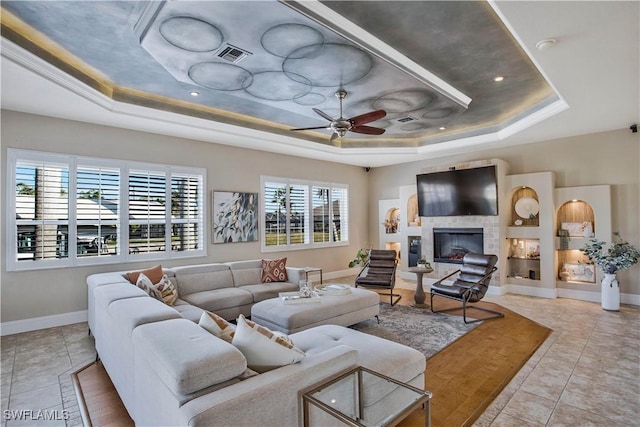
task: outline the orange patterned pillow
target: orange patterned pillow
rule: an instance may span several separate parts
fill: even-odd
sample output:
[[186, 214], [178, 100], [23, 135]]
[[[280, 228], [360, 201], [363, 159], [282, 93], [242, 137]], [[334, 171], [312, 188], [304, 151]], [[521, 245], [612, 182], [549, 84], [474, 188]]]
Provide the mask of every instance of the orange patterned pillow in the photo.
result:
[[286, 282], [288, 278], [286, 270], [286, 264], [287, 258], [285, 258], [270, 260], [262, 260], [262, 278], [261, 276], [262, 283], [277, 282]]

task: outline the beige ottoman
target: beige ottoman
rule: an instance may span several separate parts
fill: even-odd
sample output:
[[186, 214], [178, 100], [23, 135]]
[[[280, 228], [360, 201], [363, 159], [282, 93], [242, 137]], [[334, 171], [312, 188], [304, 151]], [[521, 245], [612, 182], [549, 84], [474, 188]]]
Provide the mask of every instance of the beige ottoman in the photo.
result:
[[320, 302], [293, 304], [284, 304], [279, 298], [275, 298], [262, 301], [254, 305], [251, 310], [251, 320], [270, 329], [289, 334], [304, 330], [315, 326], [331, 324], [345, 326], [349, 326], [379, 315], [379, 295], [375, 292], [358, 288], [351, 288], [351, 293], [346, 295], [324, 295], [320, 297]]

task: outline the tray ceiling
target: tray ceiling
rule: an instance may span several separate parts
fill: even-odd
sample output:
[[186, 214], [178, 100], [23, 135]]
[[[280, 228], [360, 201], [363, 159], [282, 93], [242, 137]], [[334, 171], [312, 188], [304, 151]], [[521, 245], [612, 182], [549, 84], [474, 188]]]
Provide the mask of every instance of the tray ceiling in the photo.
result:
[[[492, 134], [518, 123], [533, 122], [545, 116], [541, 111], [556, 109], [563, 102], [487, 2], [352, 1], [308, 2], [181, 1], [159, 2], [118, 1], [31, 1], [27, 2], [3, 2], [3, 36], [21, 46], [116, 101], [162, 110], [305, 140], [325, 146], [329, 145], [330, 130], [291, 132], [289, 128], [327, 125], [327, 121], [311, 110], [316, 108], [337, 119], [340, 114], [335, 93], [340, 87], [347, 91], [343, 116], [348, 118], [378, 109], [386, 110], [387, 116], [369, 125], [386, 129], [384, 135], [376, 136], [349, 133], [333, 142], [339, 148], [417, 147]], [[494, 82], [496, 76], [504, 76], [504, 81]]]

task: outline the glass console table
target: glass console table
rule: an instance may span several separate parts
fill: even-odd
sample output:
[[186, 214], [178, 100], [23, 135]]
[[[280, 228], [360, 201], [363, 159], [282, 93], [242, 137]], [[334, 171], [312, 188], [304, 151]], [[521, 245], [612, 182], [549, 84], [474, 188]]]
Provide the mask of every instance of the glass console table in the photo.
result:
[[[431, 427], [430, 404], [431, 392], [424, 391], [363, 367], [357, 367], [317, 385], [302, 394], [304, 426], [311, 426], [311, 409], [312, 405], [338, 419], [349, 426], [394, 426], [422, 406], [425, 416], [425, 427]], [[390, 391], [381, 401], [377, 401], [375, 395], [379, 393], [381, 387], [388, 387]], [[377, 402], [370, 407], [364, 406], [367, 400]]]

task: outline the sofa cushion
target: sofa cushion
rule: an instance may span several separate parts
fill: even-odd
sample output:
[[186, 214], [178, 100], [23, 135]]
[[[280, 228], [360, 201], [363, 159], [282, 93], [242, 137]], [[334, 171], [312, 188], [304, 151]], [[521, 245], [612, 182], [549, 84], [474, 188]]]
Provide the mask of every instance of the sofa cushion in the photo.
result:
[[262, 264], [261, 260], [249, 260], [247, 261], [239, 261], [229, 262], [225, 263], [230, 267], [233, 276], [234, 286], [241, 286], [262, 283]]
[[172, 307], [181, 314], [181, 316], [196, 323], [198, 322], [204, 310], [196, 306], [190, 304], [182, 299], [178, 298]]
[[282, 336], [282, 334], [275, 334], [267, 328], [247, 320], [242, 314], [237, 318], [237, 325], [232, 344], [236, 347], [243, 353], [247, 360], [247, 365], [252, 369], [260, 373], [265, 372], [283, 366], [299, 362], [306, 357], [305, 353], [293, 345], [290, 340]]
[[263, 284], [262, 283], [256, 284], [252, 284], [239, 287], [240, 289], [245, 290], [251, 293], [253, 297], [253, 302], [259, 302], [267, 299], [278, 298], [280, 292], [291, 292], [299, 290], [299, 285], [289, 282], [274, 282]]
[[209, 311], [203, 311], [198, 324], [204, 329], [215, 336], [227, 342], [231, 343], [235, 332], [235, 326], [231, 324], [221, 317]]
[[158, 265], [151, 268], [143, 270], [129, 272], [125, 274], [126, 278], [133, 284], [137, 283], [139, 275], [142, 273], [146, 275], [150, 280], [151, 278], [152, 283], [158, 283], [162, 278], [163, 274], [162, 265]]
[[223, 309], [234, 307], [238, 307], [253, 303], [252, 295], [248, 292], [237, 288], [230, 287], [228, 288], [218, 289], [193, 293], [186, 295], [181, 295], [181, 299], [193, 305], [212, 312], [218, 312]]
[[111, 303], [108, 308], [109, 314], [119, 327], [124, 329], [129, 336], [135, 328], [141, 325], [169, 319], [177, 319], [182, 317], [176, 310], [153, 298], [147, 297], [138, 298], [130, 298], [118, 300]]
[[178, 287], [178, 291], [181, 296], [197, 292], [223, 288], [233, 287], [233, 280], [229, 266], [224, 264], [209, 264], [202, 265], [178, 267], [173, 269]]
[[174, 319], [144, 325], [136, 329], [133, 334], [136, 354], [143, 354], [151, 367], [173, 393], [185, 395], [230, 380], [241, 375], [246, 371], [247, 365], [246, 360], [240, 351], [230, 344], [213, 336], [197, 325], [185, 319]]
[[262, 283], [277, 282], [286, 282], [288, 279], [287, 274], [286, 265], [287, 257], [279, 259], [262, 260], [262, 272], [261, 281]]

